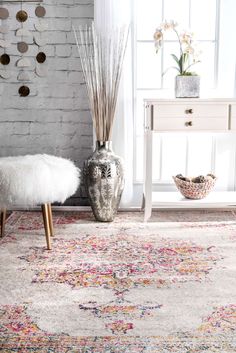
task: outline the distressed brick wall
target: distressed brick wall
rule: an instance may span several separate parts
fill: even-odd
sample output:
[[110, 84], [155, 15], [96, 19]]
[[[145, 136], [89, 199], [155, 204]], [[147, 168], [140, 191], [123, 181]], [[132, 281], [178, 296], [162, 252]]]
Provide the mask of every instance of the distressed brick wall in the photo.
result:
[[[16, 45], [20, 38], [15, 36], [15, 32], [21, 25], [15, 18], [16, 13], [22, 7], [19, 3], [12, 4], [8, 3], [0, 5], [8, 8], [10, 16], [4, 23], [10, 26], [10, 31], [4, 38], [11, 40], [12, 44], [6, 51], [11, 57], [11, 63], [7, 66], [0, 65], [0, 70], [5, 69], [11, 72], [11, 78], [7, 80], [0, 78], [0, 156], [20, 155], [30, 153], [47, 153], [72, 159], [79, 167], [83, 167], [83, 161], [90, 155], [92, 148], [92, 125], [85, 85], [72, 29], [72, 21], [76, 29], [82, 24], [89, 23], [93, 20], [93, 0], [43, 0], [47, 13], [43, 20], [48, 24], [48, 29], [41, 35], [47, 39], [47, 46], [40, 48], [34, 43], [32, 38], [23, 38], [29, 45], [29, 51], [22, 55], [31, 59], [31, 67], [24, 70], [29, 72], [32, 78], [28, 85], [31, 91], [30, 96], [24, 98], [19, 96], [18, 90], [22, 83], [18, 82], [17, 77], [20, 69], [16, 67], [16, 63], [21, 57]], [[40, 50], [47, 54], [47, 60], [44, 65], [49, 69], [46, 77], [38, 77], [35, 73], [36, 62], [35, 57]], [[24, 23], [24, 27], [30, 30], [33, 34], [36, 33], [34, 25], [38, 19], [34, 13], [36, 5], [23, 3], [22, 8], [29, 13], [29, 19]], [[86, 204], [86, 196], [82, 186], [73, 199], [69, 200], [69, 204]], [[5, 51], [0, 47], [1, 54]]]

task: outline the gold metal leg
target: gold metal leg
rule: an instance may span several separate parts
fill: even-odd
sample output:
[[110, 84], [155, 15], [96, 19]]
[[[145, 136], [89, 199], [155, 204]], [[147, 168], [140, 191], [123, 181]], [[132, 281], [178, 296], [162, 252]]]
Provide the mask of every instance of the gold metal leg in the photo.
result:
[[52, 215], [52, 211], [51, 204], [47, 204], [48, 210], [49, 220], [50, 234], [53, 238], [54, 234], [53, 219]]
[[50, 234], [49, 217], [48, 208], [47, 204], [43, 204], [42, 206], [42, 210], [44, 223], [45, 232], [47, 245], [47, 249], [50, 250], [51, 250], [51, 243]]
[[4, 209], [1, 209], [1, 237], [3, 237], [5, 232], [5, 228], [6, 214], [6, 208], [2, 208]]

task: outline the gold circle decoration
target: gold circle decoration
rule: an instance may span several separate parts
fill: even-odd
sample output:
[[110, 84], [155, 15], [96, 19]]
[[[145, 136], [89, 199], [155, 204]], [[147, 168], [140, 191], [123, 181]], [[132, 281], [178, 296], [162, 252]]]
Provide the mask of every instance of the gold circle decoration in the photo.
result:
[[17, 48], [20, 53], [24, 53], [28, 51], [28, 44], [25, 42], [21, 42], [17, 43]]
[[9, 16], [9, 12], [6, 8], [0, 7], [0, 19], [3, 20], [8, 18]]
[[0, 57], [0, 61], [2, 65], [8, 65], [10, 62], [10, 56], [7, 54], [2, 54]]
[[37, 6], [35, 10], [35, 13], [37, 17], [44, 17], [46, 13], [46, 11], [45, 7], [41, 6]]
[[18, 11], [16, 15], [16, 19], [20, 22], [24, 22], [28, 19], [28, 15], [26, 11], [23, 10], [19, 10], [21, 11]]
[[39, 52], [36, 57], [37, 62], [40, 63], [44, 63], [46, 60], [46, 54], [43, 52]]
[[25, 97], [29, 95], [30, 94], [30, 90], [28, 86], [21, 86], [18, 91], [18, 92], [21, 97]]

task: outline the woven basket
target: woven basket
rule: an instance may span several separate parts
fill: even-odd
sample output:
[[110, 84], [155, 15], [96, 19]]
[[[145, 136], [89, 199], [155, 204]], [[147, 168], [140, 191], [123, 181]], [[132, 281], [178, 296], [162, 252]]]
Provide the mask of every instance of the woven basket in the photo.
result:
[[215, 184], [216, 180], [216, 178], [210, 178], [206, 181], [201, 183], [195, 183], [191, 181], [185, 181], [173, 176], [173, 179], [177, 187], [180, 192], [185, 198], [192, 199], [202, 199], [208, 195], [213, 188]]

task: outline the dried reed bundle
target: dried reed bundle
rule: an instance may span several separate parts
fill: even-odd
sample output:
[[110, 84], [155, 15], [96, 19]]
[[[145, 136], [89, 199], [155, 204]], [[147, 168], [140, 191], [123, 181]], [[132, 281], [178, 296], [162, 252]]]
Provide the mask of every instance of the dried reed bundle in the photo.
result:
[[122, 69], [127, 42], [129, 29], [125, 26], [115, 30], [110, 33], [103, 34], [97, 31], [93, 25], [90, 27], [80, 27], [79, 32], [79, 40], [74, 29], [74, 32], [85, 78], [92, 114], [96, 135], [97, 141], [107, 141], [111, 140], [112, 129], [113, 125], [120, 81]]

